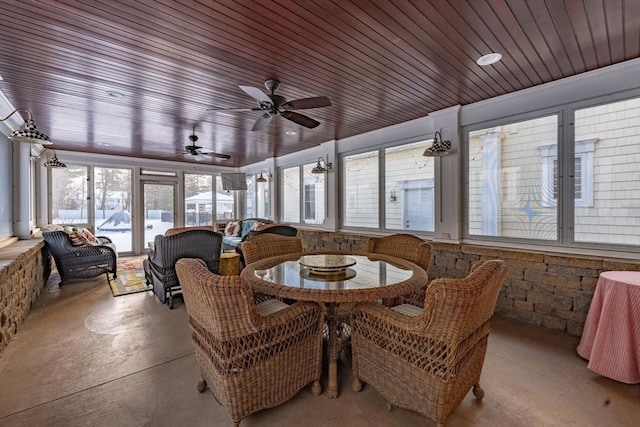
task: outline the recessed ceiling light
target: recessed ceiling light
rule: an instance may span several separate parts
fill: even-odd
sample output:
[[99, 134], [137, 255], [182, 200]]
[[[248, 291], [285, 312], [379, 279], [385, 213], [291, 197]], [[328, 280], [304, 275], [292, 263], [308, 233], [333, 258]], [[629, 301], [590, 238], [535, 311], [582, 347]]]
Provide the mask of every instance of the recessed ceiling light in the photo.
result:
[[295, 135], [298, 133], [294, 131], [286, 131], [285, 133], [290, 136]]
[[113, 91], [107, 91], [108, 96], [118, 99], [124, 98], [125, 96], [125, 95], [119, 92]]
[[485, 66], [493, 64], [501, 60], [502, 56], [501, 54], [497, 53], [491, 53], [481, 57], [476, 61], [478, 65], [483, 66]]
[[110, 146], [110, 144], [109, 143], [97, 142], [96, 144], [99, 146]]

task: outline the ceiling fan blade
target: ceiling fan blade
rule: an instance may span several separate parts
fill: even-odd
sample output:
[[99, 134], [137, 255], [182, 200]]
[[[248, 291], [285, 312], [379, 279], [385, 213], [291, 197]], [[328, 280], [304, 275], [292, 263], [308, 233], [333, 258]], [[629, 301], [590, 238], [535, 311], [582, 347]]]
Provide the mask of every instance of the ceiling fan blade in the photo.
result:
[[238, 86], [250, 96], [256, 100], [257, 100], [260, 105], [266, 104], [273, 105], [273, 102], [269, 96], [256, 87], [246, 86]]
[[225, 112], [230, 111], [234, 112], [255, 111], [259, 111], [262, 109], [255, 107], [257, 108], [209, 108], [205, 111], [218, 112]]
[[297, 124], [304, 126], [308, 128], [314, 128], [318, 126], [320, 122], [307, 116], [295, 112], [289, 111], [283, 111], [279, 114], [286, 119], [290, 120]]
[[231, 156], [226, 154], [218, 153], [210, 149], [204, 148], [199, 150], [198, 151], [199, 154], [206, 155], [223, 159], [228, 160]]
[[267, 127], [271, 120], [272, 116], [267, 113], [264, 114], [264, 115], [259, 118], [258, 119], [251, 130], [254, 131], [259, 131], [263, 130]]
[[318, 97], [313, 97], [294, 100], [286, 102], [280, 106], [281, 108], [289, 110], [300, 109], [306, 109], [324, 107], [331, 106], [331, 102], [328, 97], [324, 96]]

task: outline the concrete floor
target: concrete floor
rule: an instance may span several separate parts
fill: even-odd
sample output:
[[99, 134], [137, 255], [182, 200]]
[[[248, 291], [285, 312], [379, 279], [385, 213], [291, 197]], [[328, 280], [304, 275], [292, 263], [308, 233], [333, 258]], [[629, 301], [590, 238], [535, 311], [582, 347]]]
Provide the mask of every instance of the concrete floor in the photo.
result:
[[[0, 426], [230, 426], [228, 415], [208, 391], [202, 394], [195, 391], [199, 374], [190, 341], [184, 306], [179, 298], [174, 311], [159, 303], [151, 291], [113, 298], [104, 277], [72, 281], [59, 289], [57, 275], [53, 275], [14, 339], [0, 356]], [[498, 317], [494, 321], [481, 383], [487, 395], [480, 404], [470, 393], [449, 419], [448, 426], [640, 426], [640, 385], [625, 385], [588, 371], [587, 363], [576, 354], [577, 338]], [[243, 420], [242, 426], [399, 426], [433, 425], [419, 415], [396, 407], [388, 413], [385, 402], [371, 386], [358, 393], [351, 391], [350, 363], [344, 356], [339, 367], [341, 396], [334, 400], [312, 395], [309, 386], [284, 405], [256, 413]]]

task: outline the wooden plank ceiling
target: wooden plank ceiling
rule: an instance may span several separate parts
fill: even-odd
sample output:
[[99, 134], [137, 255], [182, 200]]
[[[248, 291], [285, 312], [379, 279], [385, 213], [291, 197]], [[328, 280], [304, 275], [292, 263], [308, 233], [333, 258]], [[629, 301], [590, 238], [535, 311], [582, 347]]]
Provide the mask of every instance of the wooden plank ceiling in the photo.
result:
[[[190, 0], [2, 0], [0, 8], [0, 88], [14, 106], [31, 110], [40, 130], [50, 135], [56, 149], [195, 162], [193, 157], [182, 152], [194, 125], [200, 146], [232, 156], [228, 161], [208, 156], [205, 163], [233, 166], [245, 165], [424, 116], [449, 106], [468, 104], [638, 57], [640, 53], [640, 1], [634, 0], [259, 0], [194, 1]], [[327, 95], [332, 106], [297, 111], [322, 123], [312, 130], [277, 115], [263, 131], [251, 131], [260, 111], [207, 111], [212, 108], [254, 108], [258, 103], [238, 86], [253, 86], [267, 93], [264, 83], [268, 78], [282, 81], [276, 93], [290, 100]], [[476, 59], [491, 52], [502, 53], [502, 62], [486, 67], [477, 66]]]

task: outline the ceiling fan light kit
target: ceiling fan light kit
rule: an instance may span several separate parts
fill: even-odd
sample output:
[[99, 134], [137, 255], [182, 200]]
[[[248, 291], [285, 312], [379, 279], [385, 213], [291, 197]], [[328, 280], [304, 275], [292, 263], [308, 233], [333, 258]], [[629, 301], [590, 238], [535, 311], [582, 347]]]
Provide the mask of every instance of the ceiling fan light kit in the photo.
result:
[[261, 115], [254, 124], [251, 131], [260, 131], [266, 129], [274, 116], [280, 116], [299, 125], [312, 129], [320, 125], [320, 122], [312, 118], [292, 110], [310, 109], [331, 106], [331, 102], [328, 97], [324, 96], [305, 98], [289, 101], [283, 96], [274, 94], [280, 86], [280, 82], [276, 80], [267, 80], [264, 85], [271, 94], [266, 94], [261, 90], [252, 86], [244, 86], [240, 85], [239, 88], [257, 101], [258, 106], [253, 108], [213, 108], [208, 111], [260, 111]]
[[25, 111], [28, 115], [28, 119], [22, 127], [21, 129], [13, 131], [9, 136], [9, 139], [14, 142], [24, 142], [34, 144], [51, 145], [52, 143], [47, 135], [37, 130], [37, 127], [30, 111], [25, 109], [16, 109], [4, 118], [0, 119], [0, 121], [8, 120], [12, 115], [19, 111]]
[[184, 154], [192, 156], [194, 160], [199, 161], [203, 161], [208, 159], [207, 155], [208, 156], [220, 158], [224, 160], [230, 159], [230, 156], [226, 154], [217, 153], [212, 150], [204, 148], [195, 144], [199, 139], [195, 132], [195, 127], [194, 125], [193, 132], [189, 137], [191, 144], [184, 146]]

